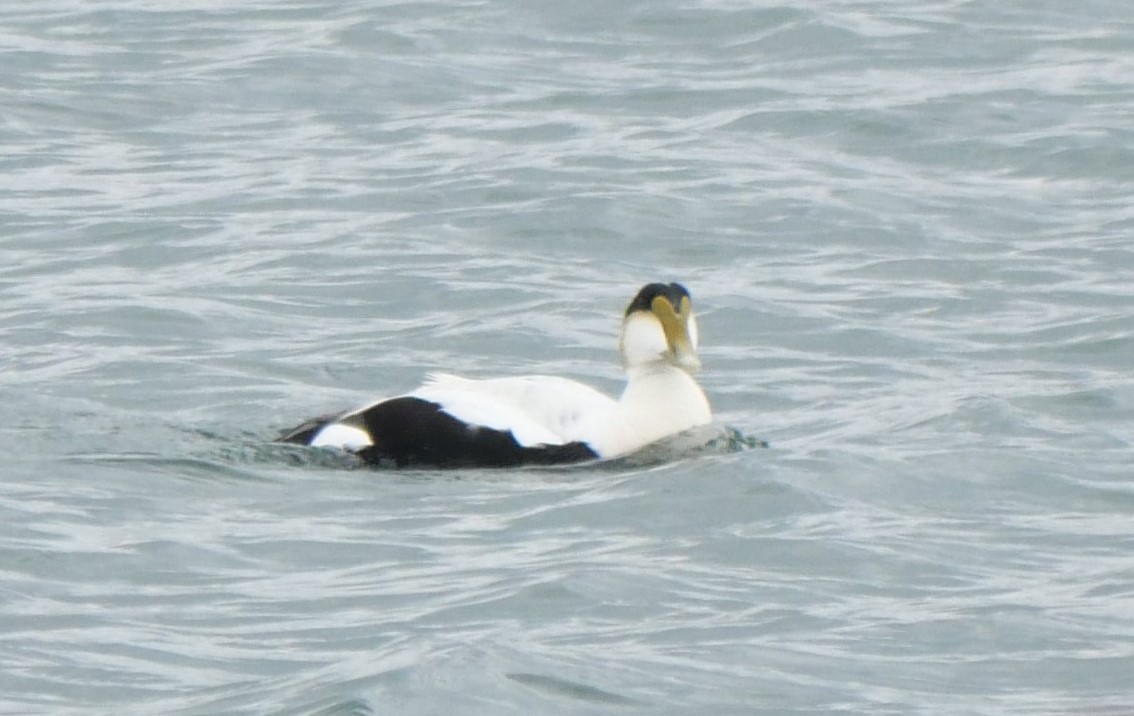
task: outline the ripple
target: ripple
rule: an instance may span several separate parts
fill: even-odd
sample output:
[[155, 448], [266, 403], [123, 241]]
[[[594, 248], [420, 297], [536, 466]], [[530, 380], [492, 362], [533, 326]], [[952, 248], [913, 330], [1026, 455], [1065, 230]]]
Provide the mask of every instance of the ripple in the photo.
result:
[[[0, 710], [62, 713], [549, 713], [612, 709], [715, 713], [865, 711], [1128, 712], [1130, 650], [1130, 268], [1130, 24], [1105, 1], [1035, 7], [947, 2], [754, 6], [721, 0], [679, 4], [327, 3], [159, 6], [127, 0], [112, 7], [72, 1], [2, 10], [4, 263], [0, 268], [0, 449], [6, 457], [0, 500], [5, 641]], [[298, 405], [328, 411], [415, 386], [426, 372], [566, 374], [615, 392], [621, 383], [614, 342], [627, 287], [662, 278], [687, 282], [702, 312], [704, 383], [719, 421], [709, 433], [610, 463], [561, 470], [373, 473], [346, 455], [267, 443]]]

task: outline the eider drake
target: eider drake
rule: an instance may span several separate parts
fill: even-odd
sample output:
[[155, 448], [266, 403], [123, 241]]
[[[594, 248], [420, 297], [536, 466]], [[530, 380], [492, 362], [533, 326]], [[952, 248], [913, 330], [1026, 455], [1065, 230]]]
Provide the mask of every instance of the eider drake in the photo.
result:
[[562, 464], [623, 456], [682, 431], [711, 422], [709, 402], [693, 376], [701, 366], [697, 353], [698, 333], [689, 293], [680, 283], [649, 283], [638, 292], [625, 311], [618, 345], [628, 382], [617, 400], [583, 384], [559, 377], [535, 376], [473, 380], [442, 374], [433, 375], [420, 387], [408, 394], [376, 402], [345, 413], [310, 421], [284, 434], [278, 441], [321, 447], [336, 447], [356, 454], [369, 463], [433, 467], [498, 467], [531, 464]]

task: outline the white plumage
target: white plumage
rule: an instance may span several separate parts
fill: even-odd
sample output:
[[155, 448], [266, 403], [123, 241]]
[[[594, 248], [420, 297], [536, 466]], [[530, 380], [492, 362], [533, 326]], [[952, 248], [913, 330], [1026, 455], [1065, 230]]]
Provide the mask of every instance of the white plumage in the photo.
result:
[[[525, 376], [476, 380], [445, 374], [431, 374], [423, 385], [398, 399], [378, 401], [315, 426], [301, 426], [282, 440], [345, 449], [378, 463], [382, 457], [403, 464], [465, 465], [470, 464], [522, 464], [526, 462], [563, 462], [624, 456], [661, 439], [712, 421], [709, 403], [693, 376], [701, 365], [696, 353], [698, 334], [688, 292], [678, 284], [651, 284], [643, 288], [627, 308], [618, 345], [628, 381], [619, 399], [612, 398], [582, 383], [554, 376]], [[465, 432], [453, 428], [463, 424]]]
[[617, 402], [585, 384], [559, 377], [538, 375], [474, 380], [446, 374], [433, 374], [427, 383], [410, 394], [441, 404], [447, 413], [469, 424], [480, 425], [499, 430], [511, 430], [518, 443], [527, 448], [542, 444], [560, 444], [585, 439], [586, 423], [595, 416], [611, 410]]

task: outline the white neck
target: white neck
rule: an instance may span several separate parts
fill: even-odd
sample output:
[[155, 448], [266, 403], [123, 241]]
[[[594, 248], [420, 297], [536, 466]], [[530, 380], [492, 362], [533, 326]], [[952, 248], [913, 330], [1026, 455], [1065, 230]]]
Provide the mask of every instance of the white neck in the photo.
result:
[[619, 400], [590, 441], [604, 459], [629, 454], [666, 437], [711, 422], [711, 413], [708, 401], [700, 387], [687, 372], [669, 363], [659, 361], [627, 368], [628, 382]]

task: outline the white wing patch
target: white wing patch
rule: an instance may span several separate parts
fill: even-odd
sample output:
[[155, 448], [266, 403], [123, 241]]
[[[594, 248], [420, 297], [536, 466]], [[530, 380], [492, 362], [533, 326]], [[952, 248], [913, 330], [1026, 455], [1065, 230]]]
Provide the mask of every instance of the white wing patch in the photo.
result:
[[445, 374], [432, 374], [422, 387], [412, 392], [413, 396], [438, 403], [445, 412], [464, 422], [498, 430], [510, 430], [519, 444], [528, 447], [543, 444], [552, 445], [587, 439], [590, 425], [617, 405], [616, 401], [581, 383], [552, 376], [531, 376], [478, 380], [467, 379]]
[[353, 452], [373, 445], [370, 435], [363, 430], [336, 422], [332, 422], [323, 427], [311, 440], [309, 444], [316, 447], [334, 447]]

